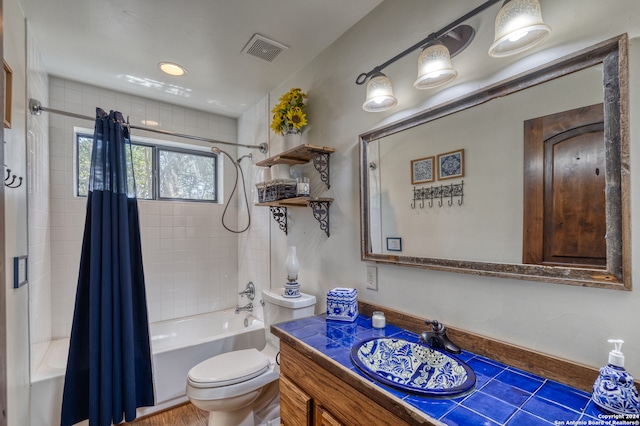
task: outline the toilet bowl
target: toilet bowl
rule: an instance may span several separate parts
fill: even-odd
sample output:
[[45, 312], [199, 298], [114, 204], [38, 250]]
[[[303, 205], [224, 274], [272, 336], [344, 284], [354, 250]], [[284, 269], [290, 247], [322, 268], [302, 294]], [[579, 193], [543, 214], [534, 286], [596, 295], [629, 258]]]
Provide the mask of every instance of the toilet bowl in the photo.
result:
[[224, 426], [254, 426], [255, 422], [254, 418], [256, 409], [270, 404], [278, 395], [278, 387], [279, 369], [274, 358], [270, 357], [256, 349], [248, 349], [225, 353], [208, 359], [197, 365], [189, 371], [187, 379], [187, 396], [196, 407], [209, 412], [209, 425]]
[[279, 425], [279, 389], [278, 382], [280, 369], [276, 362], [279, 346], [278, 339], [269, 332], [271, 324], [297, 318], [314, 315], [315, 296], [303, 294], [293, 302], [283, 296], [283, 289], [273, 291], [263, 290], [265, 325], [265, 331], [267, 338], [267, 345], [263, 350], [251, 349], [228, 352], [208, 359], [196, 365], [187, 374], [186, 395], [196, 407], [209, 412], [209, 425], [222, 426], [264, 426]]

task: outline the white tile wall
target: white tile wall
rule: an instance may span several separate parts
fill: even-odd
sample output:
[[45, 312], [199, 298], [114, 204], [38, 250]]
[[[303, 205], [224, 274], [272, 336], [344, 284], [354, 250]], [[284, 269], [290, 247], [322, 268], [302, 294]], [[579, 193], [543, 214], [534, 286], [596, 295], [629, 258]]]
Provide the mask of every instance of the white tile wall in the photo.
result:
[[[225, 204], [148, 201], [139, 200], [139, 205], [149, 318], [151, 322], [233, 307], [237, 303], [238, 269], [238, 236], [225, 230], [220, 223]], [[69, 336], [72, 321], [85, 213], [86, 199], [73, 196], [73, 136], [74, 126], [93, 129], [93, 121], [50, 114], [50, 196], [52, 327], [53, 338]], [[131, 124], [142, 125], [142, 119], [159, 121], [161, 129], [231, 142], [237, 141], [236, 119], [215, 115], [79, 83], [56, 77], [50, 77], [49, 107], [94, 117], [97, 105], [105, 110], [115, 109], [130, 117]], [[225, 203], [232, 189], [235, 173], [226, 159], [223, 165]], [[238, 225], [238, 199], [234, 195], [224, 221], [234, 227]], [[162, 135], [133, 130], [132, 137], [168, 139]], [[207, 146], [209, 144], [180, 139], [180, 143]], [[238, 155], [235, 147], [223, 147], [233, 155]]]
[[[50, 238], [49, 173], [49, 127], [48, 116], [45, 114], [39, 117], [27, 115], [27, 171], [28, 207], [29, 299], [30, 359], [30, 367], [33, 374], [43, 357], [52, 335], [51, 318], [51, 283]], [[29, 32], [27, 43], [27, 77], [28, 97], [44, 101], [48, 100], [48, 75], [44, 72], [37, 42]]]
[[[238, 291], [243, 290], [248, 282], [252, 281], [255, 285], [257, 294], [254, 303], [254, 315], [263, 318], [261, 304], [255, 302], [261, 299], [261, 290], [270, 288], [270, 226], [271, 216], [270, 209], [266, 207], [257, 207], [252, 204], [257, 201], [256, 188], [255, 184], [263, 181], [260, 170], [255, 164], [269, 155], [254, 150], [243, 149], [239, 149], [239, 155], [252, 154], [252, 160], [245, 158], [240, 162], [246, 179], [249, 199], [249, 209], [251, 216], [251, 227], [249, 231], [240, 235], [239, 246], [239, 252]], [[268, 98], [264, 98], [239, 118], [238, 123], [238, 139], [248, 144], [258, 144], [269, 141], [269, 111]], [[241, 227], [248, 221], [247, 209], [241, 203], [239, 214], [239, 223]], [[249, 301], [245, 298], [240, 298], [238, 303], [244, 305]]]

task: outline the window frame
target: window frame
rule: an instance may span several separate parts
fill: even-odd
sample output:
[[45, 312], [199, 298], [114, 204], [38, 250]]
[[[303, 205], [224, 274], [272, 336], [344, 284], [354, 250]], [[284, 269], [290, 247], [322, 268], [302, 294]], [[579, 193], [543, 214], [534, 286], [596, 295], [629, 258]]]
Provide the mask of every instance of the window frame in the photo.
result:
[[[152, 198], [139, 198], [139, 200], [150, 201], [198, 202], [218, 204], [220, 188], [221, 187], [218, 154], [202, 149], [190, 149], [176, 142], [151, 139], [142, 140], [138, 138], [131, 138], [131, 145], [147, 147], [152, 149], [152, 169], [151, 174]], [[165, 151], [209, 158], [213, 159], [213, 172], [212, 177], [214, 185], [214, 199], [173, 198], [160, 196], [160, 155], [161, 151]], [[75, 129], [74, 134], [74, 197], [87, 197], [88, 195], [80, 194], [80, 175], [79, 171], [80, 159], [80, 154], [79, 144], [81, 138], [93, 140], [93, 136], [88, 129]]]

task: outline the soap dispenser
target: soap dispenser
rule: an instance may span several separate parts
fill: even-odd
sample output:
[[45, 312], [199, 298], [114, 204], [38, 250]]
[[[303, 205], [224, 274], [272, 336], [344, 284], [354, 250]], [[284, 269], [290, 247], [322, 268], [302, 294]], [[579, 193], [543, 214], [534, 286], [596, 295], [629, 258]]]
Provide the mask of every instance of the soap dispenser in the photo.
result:
[[620, 415], [636, 415], [640, 413], [640, 402], [638, 394], [634, 384], [634, 378], [624, 369], [624, 356], [621, 349], [624, 340], [611, 339], [607, 342], [614, 344], [614, 348], [609, 354], [608, 364], [600, 369], [600, 373], [593, 386], [593, 390], [591, 399], [599, 408], [605, 412]]

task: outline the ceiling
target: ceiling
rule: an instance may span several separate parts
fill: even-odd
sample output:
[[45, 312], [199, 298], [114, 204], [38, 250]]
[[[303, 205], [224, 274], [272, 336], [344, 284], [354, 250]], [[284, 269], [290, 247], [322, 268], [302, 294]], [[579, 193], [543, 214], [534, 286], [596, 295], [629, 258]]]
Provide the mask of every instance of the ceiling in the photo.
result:
[[[239, 116], [316, 56], [379, 4], [382, 0], [188, 0], [181, 1], [161, 0], [21, 0], [29, 31], [35, 35], [46, 71], [50, 74], [97, 86], [232, 117]], [[240, 53], [256, 33], [288, 47], [271, 62]], [[163, 61], [179, 63], [187, 69], [187, 76], [173, 77], [160, 72], [158, 64]]]

